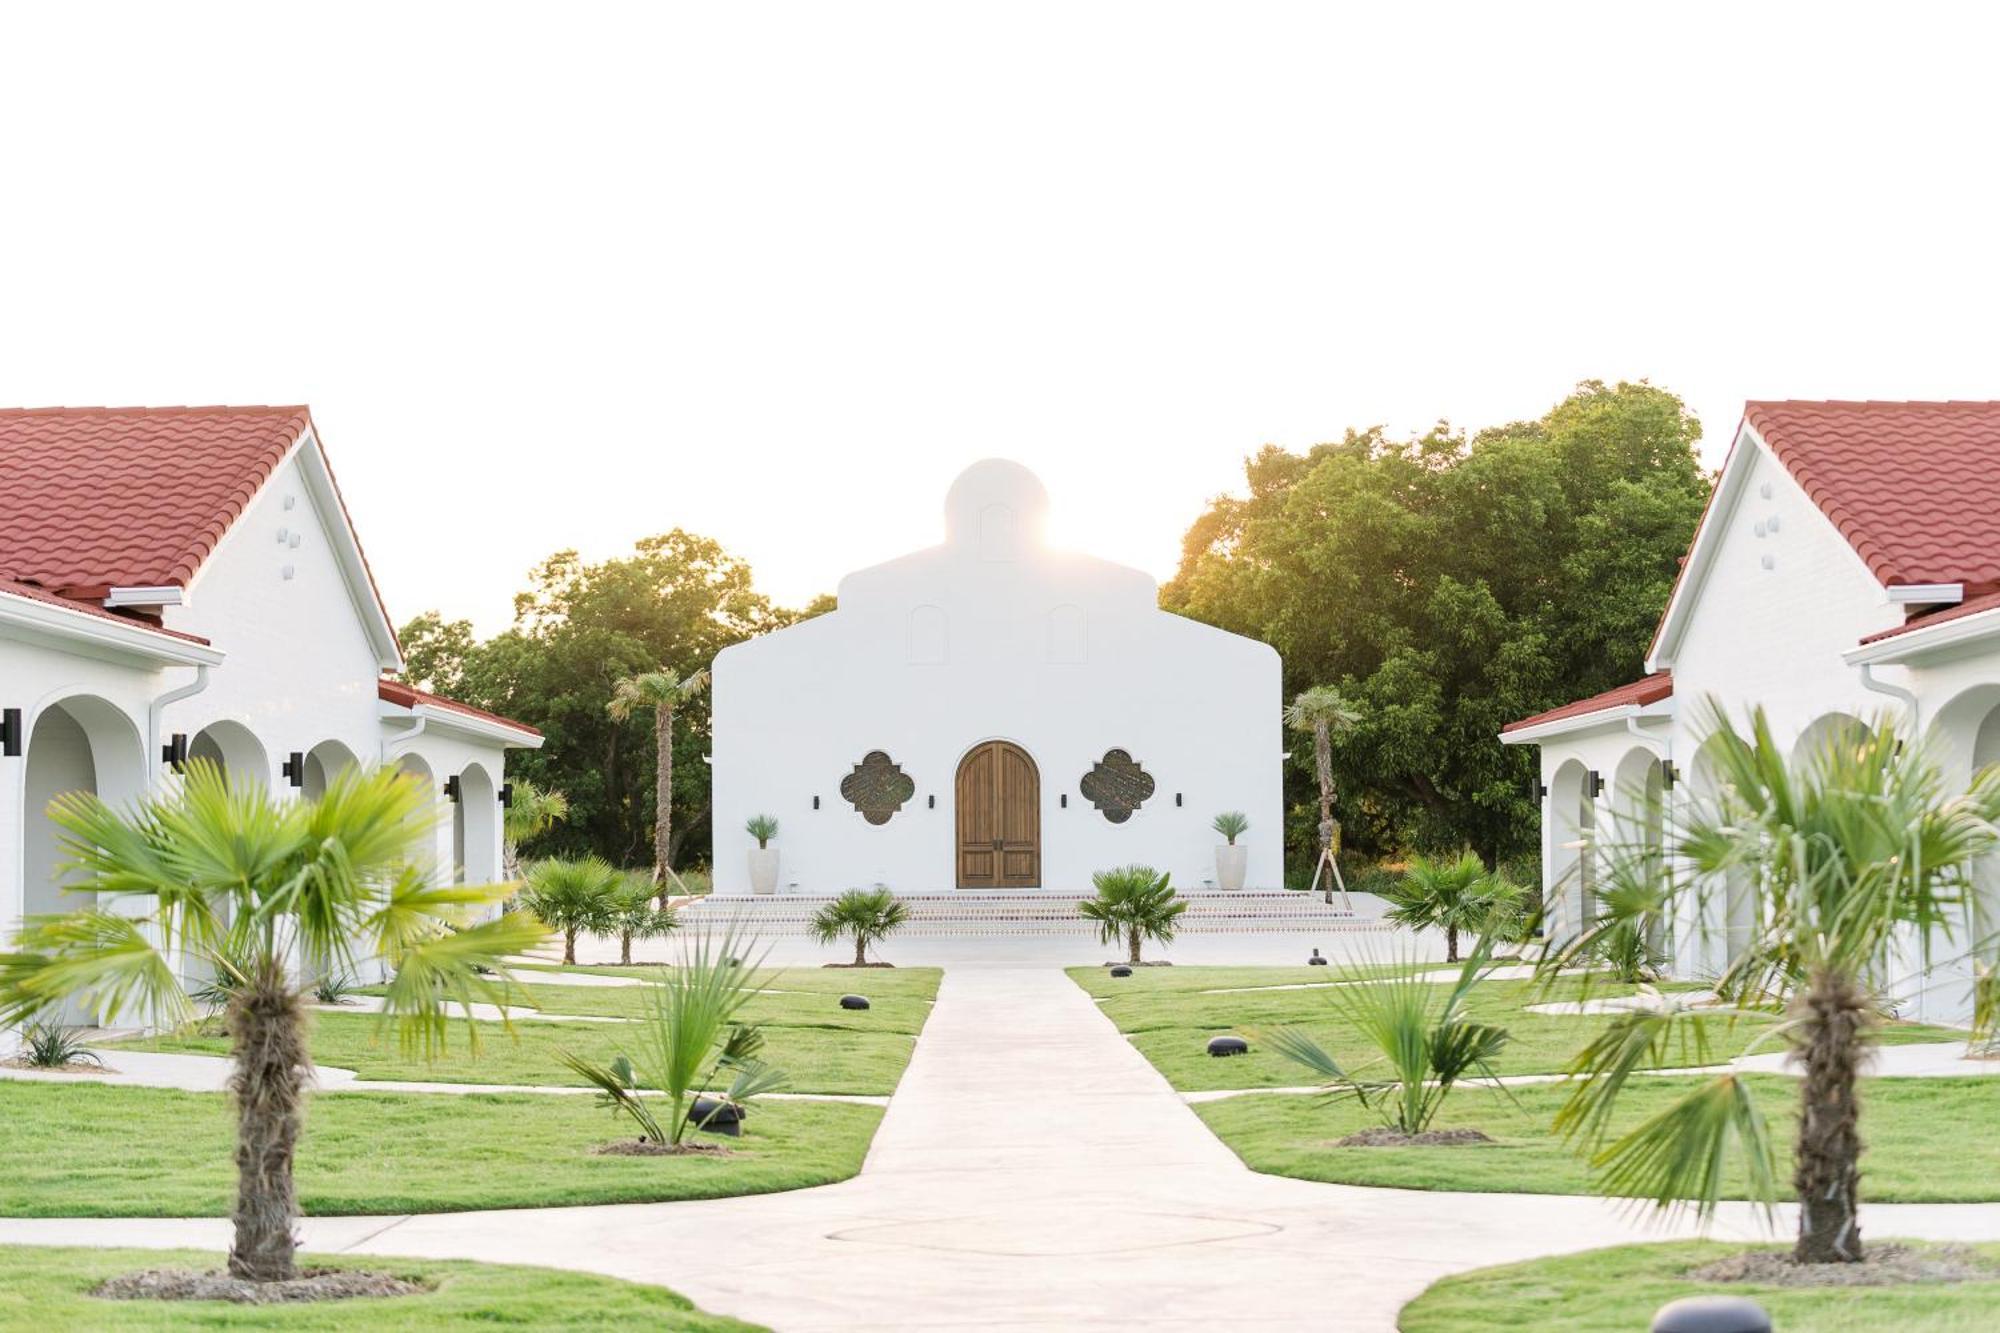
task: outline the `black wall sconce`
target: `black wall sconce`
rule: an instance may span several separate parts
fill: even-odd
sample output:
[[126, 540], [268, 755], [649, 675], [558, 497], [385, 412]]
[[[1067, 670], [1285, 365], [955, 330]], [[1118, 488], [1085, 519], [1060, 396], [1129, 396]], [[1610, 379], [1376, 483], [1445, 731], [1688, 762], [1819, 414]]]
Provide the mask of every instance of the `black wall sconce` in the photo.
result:
[[501, 805], [506, 808], [511, 808], [513, 803], [513, 789], [511, 783], [505, 783], [500, 787], [498, 798]]
[[812, 799], [812, 808], [816, 811], [821, 808], [820, 796], [816, 795]]
[[1528, 782], [1528, 793], [1531, 800], [1538, 802], [1545, 798], [1549, 792], [1546, 785], [1540, 781], [1538, 777], [1531, 777]]
[[186, 733], [173, 733], [167, 743], [162, 746], [162, 762], [168, 764], [175, 773], [183, 773], [189, 756], [189, 741]]
[[1594, 799], [1602, 795], [1604, 788], [1604, 782], [1601, 773], [1595, 770], [1590, 770], [1587, 774], [1587, 789], [1590, 795]]
[[1067, 807], [1067, 792], [1060, 795], [1060, 807], [1066, 809]]
[[457, 803], [461, 798], [461, 787], [459, 775], [450, 775], [443, 785], [443, 793], [450, 802]]
[[292, 752], [281, 766], [281, 775], [287, 779], [289, 786], [296, 789], [303, 787], [305, 755], [301, 752]]
[[1177, 808], [1182, 807], [1183, 803], [1183, 798], [1182, 793], [1176, 791], [1175, 798], [1175, 804]]
[[7, 757], [19, 757], [23, 752], [24, 742], [23, 725], [23, 714], [21, 708], [6, 708], [0, 711], [0, 753]]
[[1664, 758], [1659, 761], [1659, 766], [1662, 788], [1666, 791], [1672, 791], [1675, 787], [1679, 778], [1679, 771], [1670, 759]]
[[927, 796], [927, 808], [936, 809], [936, 801], [935, 794], [931, 794]]

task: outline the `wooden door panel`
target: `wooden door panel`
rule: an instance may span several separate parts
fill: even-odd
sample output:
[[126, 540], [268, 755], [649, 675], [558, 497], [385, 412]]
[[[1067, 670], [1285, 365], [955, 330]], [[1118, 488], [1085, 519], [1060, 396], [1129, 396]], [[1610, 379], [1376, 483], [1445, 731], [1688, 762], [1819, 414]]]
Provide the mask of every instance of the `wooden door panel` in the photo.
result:
[[956, 883], [961, 888], [1039, 887], [1039, 776], [1032, 760], [1019, 747], [1007, 742], [988, 742], [974, 748], [962, 761], [956, 779]]

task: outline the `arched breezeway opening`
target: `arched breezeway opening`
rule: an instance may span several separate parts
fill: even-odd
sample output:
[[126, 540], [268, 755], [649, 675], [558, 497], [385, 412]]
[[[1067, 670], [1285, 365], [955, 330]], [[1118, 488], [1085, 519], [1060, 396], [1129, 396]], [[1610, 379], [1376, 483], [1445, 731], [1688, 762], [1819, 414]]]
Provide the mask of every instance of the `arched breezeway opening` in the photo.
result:
[[434, 820], [418, 838], [411, 851], [414, 861], [428, 871], [435, 871], [439, 861], [439, 826], [447, 818], [438, 808], [443, 800], [440, 790], [440, 781], [431, 765], [419, 755], [406, 752], [395, 761], [395, 769], [411, 778], [427, 796]]
[[271, 785], [270, 763], [265, 747], [247, 727], [239, 723], [225, 720], [208, 724], [189, 740], [188, 756], [191, 761], [205, 761], [218, 767], [234, 782], [251, 784], [256, 790], [268, 792]]
[[343, 772], [356, 766], [358, 761], [353, 751], [337, 740], [324, 740], [305, 753], [301, 794], [304, 799], [317, 800], [324, 795], [331, 780]]
[[1836, 747], [1846, 747], [1866, 742], [1871, 733], [1868, 724], [1859, 718], [1843, 712], [1831, 712], [1818, 716], [1802, 730], [1791, 751], [1791, 763], [1796, 767]]
[[[1613, 773], [1613, 828], [1604, 854], [1617, 862], [1620, 879], [1664, 890], [1667, 871], [1668, 809], [1661, 755], [1648, 746], [1635, 746], [1622, 757]], [[1664, 918], [1657, 915], [1647, 928], [1646, 943], [1655, 954], [1666, 955], [1671, 945]]]
[[457, 775], [458, 796], [453, 811], [453, 855], [460, 883], [479, 885], [497, 883], [500, 878], [500, 835], [498, 817], [498, 793], [492, 778], [481, 764], [471, 763]]
[[[1952, 942], [1940, 947], [1946, 957], [1920, 995], [1915, 1015], [1930, 1021], [1963, 1023], [1970, 1015], [1976, 966], [2000, 967], [2000, 855], [1992, 855], [1974, 868], [1963, 915], [1954, 925]], [[1939, 767], [1947, 793], [1963, 792], [1980, 772], [2000, 762], [2000, 683], [1975, 685], [1959, 693], [1938, 709], [1925, 738], [1925, 756]]]
[[[138, 728], [124, 712], [100, 697], [79, 694], [49, 703], [38, 709], [28, 729], [23, 785], [23, 899], [19, 906], [23, 917], [66, 912], [93, 905], [93, 897], [69, 889], [62, 829], [49, 815], [50, 803], [70, 793], [90, 793], [118, 806], [140, 795], [145, 783], [144, 745]], [[54, 1021], [79, 1024], [91, 1021], [89, 1004], [81, 999], [69, 1002], [51, 1016]]]
[[1546, 908], [1549, 916], [1546, 932], [1554, 940], [1573, 939], [1586, 925], [1593, 909], [1596, 889], [1596, 795], [1591, 773], [1580, 760], [1570, 759], [1557, 768], [1549, 784], [1547, 816], [1550, 822], [1549, 872]]

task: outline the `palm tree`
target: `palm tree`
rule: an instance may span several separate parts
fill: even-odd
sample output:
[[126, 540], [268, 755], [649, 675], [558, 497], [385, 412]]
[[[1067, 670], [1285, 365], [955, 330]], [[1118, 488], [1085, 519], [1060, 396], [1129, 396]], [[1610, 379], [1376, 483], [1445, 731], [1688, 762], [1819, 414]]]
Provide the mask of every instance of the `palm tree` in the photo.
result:
[[503, 819], [503, 879], [517, 882], [521, 877], [518, 849], [520, 843], [525, 842], [568, 818], [570, 807], [566, 795], [558, 789], [545, 789], [525, 779], [518, 779], [511, 783], [511, 803], [506, 807]]
[[1446, 937], [1448, 963], [1460, 962], [1459, 939], [1461, 932], [1484, 938], [1505, 935], [1519, 925], [1522, 889], [1487, 869], [1477, 855], [1467, 852], [1451, 863], [1436, 862], [1421, 856], [1412, 858], [1403, 877], [1386, 892], [1391, 904], [1383, 918], [1412, 929], [1442, 929]]
[[676, 708], [709, 685], [709, 671], [700, 669], [684, 679], [670, 667], [618, 680], [607, 708], [613, 720], [624, 721], [644, 707], [655, 711], [656, 764], [655, 875], [660, 906], [666, 907], [668, 881], [672, 877], [670, 839], [671, 828], [673, 719]]
[[[1768, 1036], [1783, 1041], [1802, 1072], [1792, 1183], [1801, 1208], [1794, 1257], [1800, 1263], [1859, 1262], [1863, 1255], [1858, 1219], [1861, 1144], [1856, 1082], [1887, 1002], [1874, 988], [1889, 956], [1904, 940], [1915, 943], [1928, 963], [1972, 890], [1974, 867], [2000, 844], [2000, 766], [1980, 772], [1964, 795], [1946, 796], [1939, 769], [1887, 721], [1858, 738], [1851, 733], [1789, 763], [1759, 709], [1744, 736], [1711, 704], [1719, 796], [1694, 808], [1668, 857], [1651, 856], [1668, 902], [1694, 895], [1698, 912], [1726, 875], [1745, 876], [1760, 887], [1758, 926], [1722, 978], [1723, 991], [1786, 1011]], [[1769, 1203], [1775, 1199], [1777, 1171], [1765, 1120], [1748, 1084], [1733, 1073], [1717, 1076], [1616, 1140], [1607, 1132], [1612, 1107], [1635, 1067], [1665, 1063], [1676, 1044], [1703, 1063], [1707, 1025], [1739, 1019], [1748, 1011], [1668, 1007], [1619, 1016], [1573, 1063], [1579, 1082], [1556, 1125], [1589, 1145], [1606, 1191], [1713, 1212], [1727, 1157], [1741, 1148], [1753, 1186]], [[1595, 929], [1543, 959], [1552, 970], [1599, 948]], [[1677, 858], [1693, 872], [1686, 884], [1664, 879]]]
[[1174, 939], [1177, 918], [1188, 906], [1169, 885], [1170, 874], [1140, 864], [1094, 873], [1093, 881], [1098, 897], [1078, 903], [1079, 914], [1098, 923], [1101, 943], [1114, 944], [1123, 936], [1128, 946], [1128, 962], [1140, 965], [1142, 941], [1149, 938], [1164, 944]]
[[[1285, 725], [1313, 737], [1315, 769], [1319, 790], [1319, 860], [1314, 868], [1316, 881], [1321, 864], [1332, 865], [1337, 849], [1338, 828], [1333, 815], [1335, 792], [1332, 762], [1332, 737], [1334, 733], [1351, 731], [1361, 720], [1361, 714], [1349, 705], [1336, 687], [1320, 684], [1301, 692], [1283, 712]], [[1332, 889], [1330, 884], [1326, 891], [1326, 900], [1331, 903]]]
[[850, 889], [819, 909], [810, 922], [810, 929], [819, 943], [828, 944], [843, 936], [852, 936], [855, 944], [854, 967], [866, 966], [866, 949], [904, 925], [908, 915], [908, 908], [885, 887], [870, 890]]
[[611, 913], [610, 932], [618, 935], [620, 942], [620, 965], [630, 966], [633, 941], [663, 937], [679, 927], [677, 915], [671, 907], [663, 907], [654, 902], [652, 881], [642, 871], [620, 872], [610, 894]]
[[531, 863], [526, 870], [526, 884], [518, 900], [545, 925], [561, 933], [563, 940], [563, 964], [575, 965], [575, 942], [581, 933], [608, 934], [615, 928], [617, 912], [615, 896], [623, 879], [620, 871], [599, 857], [592, 856], [579, 859], [550, 858]]
[[29, 920], [14, 952], [0, 957], [0, 1025], [31, 1018], [73, 998], [87, 1000], [109, 1024], [130, 1013], [142, 1021], [179, 1026], [195, 1018], [194, 1006], [179, 982], [177, 964], [203, 963], [232, 977], [225, 1014], [231, 1049], [238, 1177], [229, 1273], [262, 1283], [294, 1278], [297, 1208], [293, 1169], [311, 1066], [302, 979], [355, 968], [363, 957], [380, 956], [396, 968], [383, 1007], [406, 1041], [430, 1053], [444, 1042], [450, 1005], [505, 998], [482, 971], [546, 937], [542, 924], [519, 912], [471, 925], [472, 915], [506, 895], [506, 887], [440, 885], [409, 857], [429, 834], [433, 803], [427, 785], [394, 769], [344, 770], [317, 801], [280, 801], [208, 763], [195, 760], [176, 790], [154, 793], [119, 811], [88, 793], [68, 793], [50, 804], [50, 815], [62, 830], [71, 889], [117, 898], [117, 909], [96, 906]]

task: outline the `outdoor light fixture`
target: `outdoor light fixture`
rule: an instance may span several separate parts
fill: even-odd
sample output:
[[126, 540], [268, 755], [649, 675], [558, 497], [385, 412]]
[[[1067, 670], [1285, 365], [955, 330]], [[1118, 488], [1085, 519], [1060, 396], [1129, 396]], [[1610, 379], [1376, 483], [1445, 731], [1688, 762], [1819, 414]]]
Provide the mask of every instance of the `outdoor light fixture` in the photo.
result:
[[505, 783], [500, 787], [498, 799], [501, 805], [507, 808], [511, 808], [513, 803], [513, 789], [511, 783]]
[[1542, 783], [1538, 777], [1531, 777], [1528, 784], [1528, 788], [1530, 799], [1538, 802], [1546, 797], [1549, 789]]
[[175, 773], [183, 772], [189, 756], [189, 743], [187, 734], [176, 732], [162, 748], [162, 761], [170, 766]]
[[1060, 804], [1061, 808], [1067, 808], [1067, 793], [1060, 794]]
[[1175, 798], [1175, 804], [1177, 808], [1181, 807], [1183, 803], [1182, 793], [1176, 791]]
[[935, 809], [936, 805], [936, 801], [935, 794], [930, 794], [927, 798], [927, 808]]
[[461, 798], [461, 788], [459, 775], [454, 774], [447, 778], [443, 786], [443, 793], [450, 802], [457, 803]]
[[1659, 762], [1661, 781], [1663, 790], [1672, 791], [1675, 787], [1679, 777], [1678, 769], [1669, 758], [1662, 758]]
[[812, 799], [812, 808], [818, 811], [821, 807], [820, 797], [816, 794]]
[[23, 716], [21, 708], [6, 708], [0, 711], [0, 753], [7, 757], [19, 757], [23, 751]]
[[288, 780], [290, 787], [303, 788], [305, 754], [296, 751], [290, 753], [289, 757], [281, 766], [281, 774]]
[[1600, 772], [1596, 770], [1590, 770], [1587, 775], [1587, 788], [1590, 795], [1593, 799], [1602, 795], [1604, 788], [1603, 778]]

